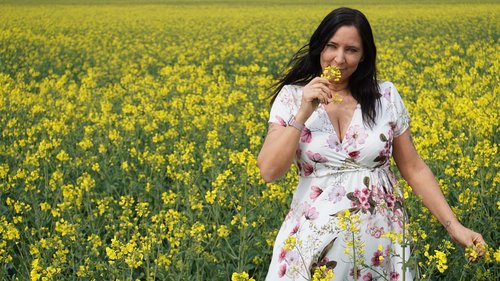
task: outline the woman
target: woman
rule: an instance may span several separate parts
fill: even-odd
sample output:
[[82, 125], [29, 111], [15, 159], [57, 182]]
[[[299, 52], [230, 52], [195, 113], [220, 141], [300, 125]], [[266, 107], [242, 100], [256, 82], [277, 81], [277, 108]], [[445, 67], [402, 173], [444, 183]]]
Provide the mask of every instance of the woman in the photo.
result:
[[[402, 197], [394, 176], [389, 169], [390, 158], [392, 154], [401, 174], [425, 205], [446, 229], [453, 240], [464, 246], [485, 244], [482, 236], [460, 224], [447, 203], [431, 171], [418, 155], [411, 139], [409, 127], [409, 115], [393, 83], [376, 80], [376, 49], [370, 25], [362, 13], [354, 9], [339, 8], [327, 15], [313, 34], [309, 43], [292, 58], [292, 67], [277, 84], [270, 116], [269, 131], [258, 158], [262, 178], [269, 183], [286, 173], [294, 160], [299, 170], [299, 183], [294, 194], [291, 207], [276, 238], [267, 280], [309, 280], [317, 270], [327, 271], [332, 270], [336, 280], [354, 279], [371, 280], [383, 276], [389, 280], [413, 280], [413, 273], [402, 265], [410, 256], [408, 247], [402, 243], [405, 219]], [[326, 67], [338, 67], [341, 75], [338, 81], [320, 77]]]

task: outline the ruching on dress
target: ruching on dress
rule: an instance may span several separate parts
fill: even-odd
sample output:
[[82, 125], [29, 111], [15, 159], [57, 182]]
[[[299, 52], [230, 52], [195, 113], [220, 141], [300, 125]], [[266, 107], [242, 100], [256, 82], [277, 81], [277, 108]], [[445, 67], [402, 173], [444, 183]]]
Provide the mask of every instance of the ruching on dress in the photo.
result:
[[354, 162], [347, 162], [341, 167], [330, 167], [325, 164], [321, 164], [327, 168], [318, 169], [309, 175], [305, 176], [306, 175], [300, 175], [300, 177], [309, 178], [330, 176], [341, 175], [339, 174], [358, 172], [367, 172], [376, 174], [382, 176], [387, 177], [387, 175], [391, 173], [390, 168], [388, 163], [383, 164], [382, 166], [372, 167], [363, 166], [358, 163]]

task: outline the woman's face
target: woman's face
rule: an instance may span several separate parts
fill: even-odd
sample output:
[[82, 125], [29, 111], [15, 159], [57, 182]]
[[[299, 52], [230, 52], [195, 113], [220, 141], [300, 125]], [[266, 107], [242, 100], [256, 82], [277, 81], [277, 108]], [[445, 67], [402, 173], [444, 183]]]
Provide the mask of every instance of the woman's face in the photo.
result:
[[328, 66], [337, 66], [341, 72], [341, 78], [340, 83], [348, 81], [350, 77], [356, 70], [360, 62], [363, 58], [363, 54], [362, 41], [356, 26], [341, 26], [327, 42], [320, 56], [320, 64], [322, 69]]

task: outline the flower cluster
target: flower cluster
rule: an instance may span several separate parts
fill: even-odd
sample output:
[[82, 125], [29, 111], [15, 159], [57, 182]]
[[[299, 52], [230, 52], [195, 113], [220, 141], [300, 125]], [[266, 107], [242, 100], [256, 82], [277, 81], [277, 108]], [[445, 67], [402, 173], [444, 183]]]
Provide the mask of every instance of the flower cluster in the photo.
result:
[[327, 268], [327, 266], [323, 265], [324, 266], [317, 267], [314, 271], [311, 281], [329, 281], [333, 279], [335, 277], [332, 269]]
[[255, 281], [255, 279], [248, 276], [250, 275], [246, 272], [242, 272], [240, 273], [234, 272], [231, 277], [231, 281]]
[[328, 79], [328, 80], [337, 82], [340, 81], [341, 77], [341, 73], [337, 66], [326, 66], [323, 70], [321, 77]]

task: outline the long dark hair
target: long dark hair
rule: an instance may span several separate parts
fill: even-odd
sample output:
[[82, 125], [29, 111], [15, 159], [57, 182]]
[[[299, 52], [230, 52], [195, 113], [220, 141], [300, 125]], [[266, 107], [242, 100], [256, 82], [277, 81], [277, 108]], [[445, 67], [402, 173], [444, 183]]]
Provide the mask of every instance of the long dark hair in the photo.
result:
[[292, 84], [305, 85], [315, 77], [321, 75], [322, 69], [320, 63], [320, 55], [328, 41], [341, 26], [352, 26], [356, 27], [362, 40], [363, 54], [363, 59], [359, 64], [356, 70], [349, 79], [349, 87], [354, 98], [361, 106], [363, 119], [363, 122], [370, 127], [375, 123], [377, 102], [379, 102], [380, 95], [376, 75], [376, 48], [370, 24], [365, 16], [359, 10], [343, 7], [334, 10], [327, 15], [320, 24], [312, 35], [308, 44], [302, 47], [292, 58], [289, 63], [290, 70], [282, 76], [276, 84], [271, 103], [272, 104], [283, 87], [288, 84]]

